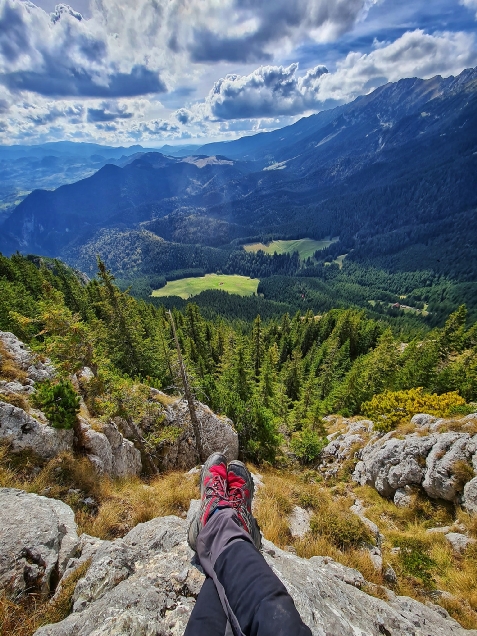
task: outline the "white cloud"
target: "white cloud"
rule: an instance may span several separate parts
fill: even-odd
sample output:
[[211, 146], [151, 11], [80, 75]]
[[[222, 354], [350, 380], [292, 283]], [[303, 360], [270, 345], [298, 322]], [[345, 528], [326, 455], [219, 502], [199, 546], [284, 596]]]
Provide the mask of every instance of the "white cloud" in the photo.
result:
[[246, 76], [228, 75], [216, 83], [203, 103], [196, 105], [192, 110], [196, 115], [211, 119], [227, 120], [303, 114], [307, 111], [321, 109], [325, 106], [347, 102], [387, 82], [393, 82], [405, 77], [428, 78], [438, 74], [446, 75], [458, 74], [465, 68], [477, 63], [476, 36], [465, 33], [444, 33], [429, 35], [420, 30], [406, 33], [393, 43], [375, 43], [375, 49], [367, 54], [352, 52], [339, 62], [335, 72], [329, 73], [322, 65], [310, 70], [302, 77], [298, 76], [298, 65], [282, 66], [262, 66]]
[[[352, 29], [378, 0], [199, 0], [91, 0], [91, 19], [86, 19], [63, 3], [50, 15], [27, 0], [0, 0], [0, 143], [66, 138], [91, 139], [112, 144], [188, 137], [234, 137], [238, 134], [271, 129], [293, 122], [300, 115], [352, 99], [386, 82], [412, 76], [426, 77], [459, 73], [463, 68], [477, 64], [476, 36], [468, 33], [425, 33], [421, 30], [408, 32], [394, 42], [380, 42], [368, 53], [351, 52], [329, 73], [320, 65], [302, 72], [297, 64], [279, 65], [274, 60], [292, 57], [296, 44], [328, 41]], [[166, 89], [176, 94], [173, 113], [158, 100]], [[241, 73], [229, 74], [230, 59]], [[461, 0], [470, 8], [477, 7], [477, 0]], [[206, 96], [202, 101], [186, 103], [201, 94]], [[271, 60], [260, 66], [254, 60]], [[201, 81], [202, 91], [193, 92]]]
[[475, 10], [476, 12], [476, 20], [477, 18], [477, 0], [460, 0], [460, 3], [472, 10]]

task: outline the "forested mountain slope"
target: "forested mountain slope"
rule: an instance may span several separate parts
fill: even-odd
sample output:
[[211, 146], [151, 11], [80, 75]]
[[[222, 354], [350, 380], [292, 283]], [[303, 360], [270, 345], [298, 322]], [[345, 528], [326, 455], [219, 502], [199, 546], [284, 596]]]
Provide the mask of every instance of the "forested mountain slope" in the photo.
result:
[[291, 238], [337, 236], [341, 239], [329, 248], [324, 257], [347, 253], [349, 259], [395, 270], [423, 269], [419, 262], [421, 254], [426, 267], [461, 280], [474, 280], [477, 191], [477, 69], [466, 70], [456, 78], [410, 79], [387, 85], [344, 106], [306, 118], [283, 130], [204, 148], [204, 152], [221, 151], [222, 155], [179, 158], [150, 153], [134, 157], [122, 167], [108, 165], [90, 178], [51, 192], [35, 191], [20, 204], [1, 229], [0, 249], [6, 254], [18, 250], [68, 258], [73, 247], [77, 253], [98, 251], [98, 232], [105, 229], [143, 229], [174, 242], [218, 246], [249, 237], [272, 235]]

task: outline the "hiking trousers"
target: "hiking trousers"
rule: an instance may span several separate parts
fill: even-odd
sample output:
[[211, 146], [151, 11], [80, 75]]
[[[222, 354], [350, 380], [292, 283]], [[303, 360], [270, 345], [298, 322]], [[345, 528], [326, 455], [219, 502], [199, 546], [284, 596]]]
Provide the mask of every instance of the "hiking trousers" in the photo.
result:
[[250, 536], [243, 528], [233, 509], [228, 508], [217, 511], [209, 520], [197, 537], [197, 555], [207, 577], [200, 592], [183, 636], [311, 636], [311, 631], [302, 621], [291, 597], [284, 586], [252, 543]]

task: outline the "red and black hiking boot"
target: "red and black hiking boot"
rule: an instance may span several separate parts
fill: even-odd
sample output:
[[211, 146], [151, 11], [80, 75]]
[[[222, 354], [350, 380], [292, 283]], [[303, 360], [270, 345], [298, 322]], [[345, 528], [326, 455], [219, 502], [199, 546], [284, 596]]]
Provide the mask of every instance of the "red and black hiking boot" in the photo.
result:
[[236, 512], [243, 527], [251, 536], [253, 542], [258, 550], [261, 546], [261, 536], [260, 529], [257, 522], [252, 513], [252, 503], [254, 492], [254, 482], [251, 474], [242, 462], [235, 460], [228, 464], [228, 496], [229, 502]]
[[198, 512], [194, 517], [190, 525], [188, 535], [188, 542], [191, 548], [195, 551], [197, 537], [209, 518], [218, 507], [231, 507], [227, 499], [227, 469], [226, 458], [223, 454], [216, 452], [209, 456], [202, 468], [200, 479], [201, 504]]

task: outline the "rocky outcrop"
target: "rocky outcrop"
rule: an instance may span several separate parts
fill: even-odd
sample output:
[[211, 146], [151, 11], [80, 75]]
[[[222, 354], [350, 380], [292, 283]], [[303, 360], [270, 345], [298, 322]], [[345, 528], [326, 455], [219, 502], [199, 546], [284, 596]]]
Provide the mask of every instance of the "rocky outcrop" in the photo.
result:
[[[189, 409], [186, 400], [178, 400], [174, 403], [166, 405], [164, 409], [165, 422], [167, 426], [176, 427], [182, 431], [175, 440], [167, 443], [163, 448], [159, 468], [164, 471], [176, 469], [181, 470], [187, 470], [198, 463], [195, 438], [190, 419]], [[200, 402], [196, 401], [195, 405], [201, 433], [203, 450], [206, 456], [217, 451], [223, 452], [229, 461], [237, 459], [239, 447], [238, 442], [238, 435], [233, 426], [233, 422], [229, 418], [215, 414], [210, 408]], [[164, 394], [152, 388], [151, 393], [168, 398]]]
[[141, 455], [132, 442], [124, 438], [113, 422], [104, 423], [100, 432], [93, 430], [84, 418], [79, 418], [80, 423], [82, 443], [96, 471], [100, 474], [106, 474], [116, 478], [139, 475], [142, 469]]
[[52, 590], [58, 580], [63, 574], [69, 561], [74, 555], [79, 544], [73, 510], [63, 502], [27, 493], [19, 490], [3, 488], [0, 492], [0, 587], [15, 597], [26, 591], [46, 594]]
[[26, 373], [29, 379], [34, 382], [52, 379], [55, 375], [55, 370], [49, 360], [43, 362], [36, 356], [32, 353], [30, 349], [13, 334], [9, 332], [4, 332], [0, 331], [0, 339], [8, 353], [11, 355], [15, 364]]
[[334, 434], [329, 436], [329, 444], [322, 451], [320, 455], [321, 464], [318, 467], [326, 479], [336, 476], [342, 466], [343, 462], [350, 458], [359, 449], [363, 447], [370, 438], [374, 425], [370, 420], [362, 420], [353, 422], [343, 419], [343, 424], [346, 428], [343, 432]]
[[[467, 510], [473, 514], [477, 514], [477, 477], [470, 481], [465, 485], [464, 490], [463, 503]], [[474, 462], [476, 458], [474, 454]]]
[[51, 459], [63, 451], [71, 450], [73, 445], [73, 431], [56, 429], [27, 413], [22, 409], [0, 401], [0, 440], [8, 442], [13, 453], [25, 450], [30, 450], [44, 459]]
[[[187, 521], [171, 516], [140, 524], [122, 539], [101, 543], [93, 553], [91, 565], [76, 587], [72, 614], [60, 623], [41, 627], [35, 636], [111, 636], [119, 634], [146, 636], [153, 634], [182, 635], [203, 581], [203, 575], [192, 559], [192, 554], [186, 542]], [[326, 559], [318, 557], [306, 560], [279, 549], [268, 541], [264, 541], [264, 557], [289, 590], [302, 617], [316, 636], [327, 634], [381, 636], [386, 633], [395, 636], [453, 636], [476, 635], [477, 631], [465, 631], [440, 607], [423, 605], [409, 598], [395, 596], [390, 590], [388, 603], [356, 589], [365, 585], [363, 577], [357, 572]]]
[[[71, 450], [73, 445], [73, 431], [55, 429], [49, 426], [44, 414], [31, 408], [29, 414], [21, 407], [27, 403], [21, 400], [17, 406], [4, 401], [0, 401], [0, 440], [8, 442], [12, 451], [17, 452], [25, 450], [30, 450], [44, 459], [51, 459], [61, 452]], [[28, 349], [14, 334], [7, 332], [0, 332], [0, 341], [10, 357], [11, 361], [18, 370], [24, 373], [17, 380], [9, 381], [0, 381], [0, 392], [6, 396], [4, 400], [9, 400], [11, 396], [26, 397], [34, 393], [34, 383], [54, 378], [55, 369], [47, 359], [44, 363]]]
[[425, 415], [420, 415], [413, 418], [414, 424], [420, 428], [420, 432], [408, 434], [402, 439], [395, 437], [393, 433], [371, 439], [359, 453], [360, 460], [357, 464], [352, 478], [361, 485], [367, 484], [372, 486], [383, 496], [396, 499], [396, 505], [409, 505], [410, 487], [421, 487], [429, 497], [454, 502], [460, 502], [464, 490], [464, 501], [469, 510], [473, 511], [476, 504], [477, 483], [472, 480], [466, 485], [462, 478], [462, 467], [467, 467], [465, 474], [471, 474], [477, 465], [477, 436], [464, 432], [436, 432], [425, 434], [425, 428], [434, 427], [437, 423], [441, 428], [445, 422]]
[[311, 528], [310, 523], [312, 515], [309, 511], [298, 506], [294, 506], [292, 511], [288, 518], [288, 522], [290, 531], [292, 537], [297, 537], [302, 538], [309, 532]]

